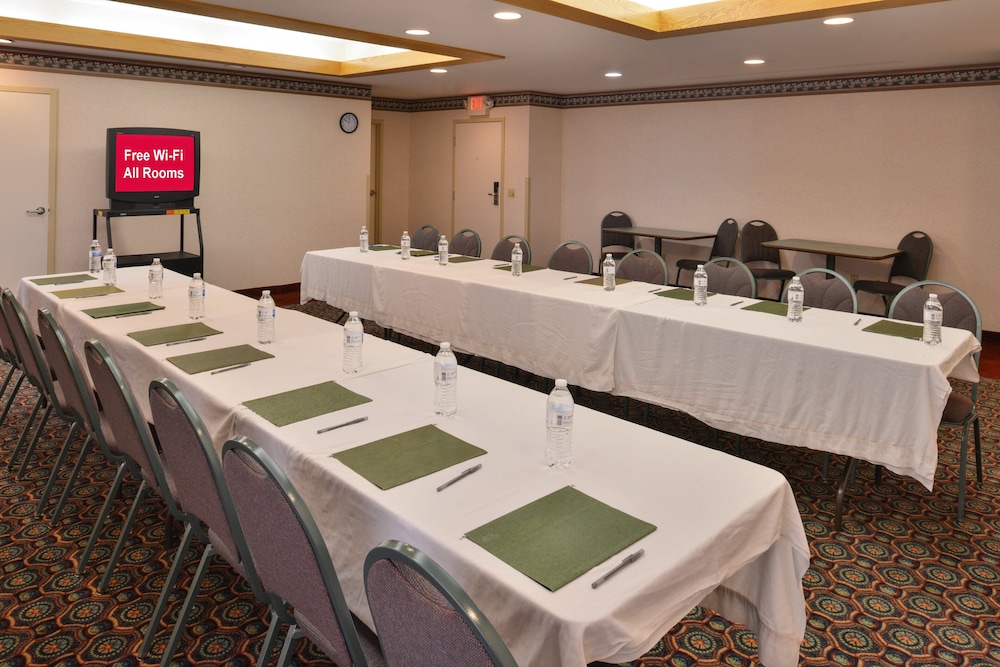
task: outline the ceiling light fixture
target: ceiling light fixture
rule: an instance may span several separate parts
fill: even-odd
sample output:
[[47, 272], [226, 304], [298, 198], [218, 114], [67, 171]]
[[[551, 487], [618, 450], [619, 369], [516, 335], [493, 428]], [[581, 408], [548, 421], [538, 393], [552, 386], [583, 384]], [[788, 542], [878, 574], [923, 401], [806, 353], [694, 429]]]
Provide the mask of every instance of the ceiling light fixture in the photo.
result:
[[448, 70], [443, 68], [434, 68], [429, 70], [430, 73], [436, 74], [440, 74], [447, 73]]
[[612, 71], [604, 74], [605, 77], [610, 78], [618, 78], [623, 76], [624, 75], [620, 72]]
[[409, 29], [405, 30], [405, 34], [413, 36], [425, 36], [430, 35], [430, 31], [423, 29]]
[[760, 65], [766, 62], [764, 59], [754, 58], [756, 59], [749, 59], [742, 61], [747, 65]]
[[844, 25], [852, 23], [854, 19], [850, 17], [834, 17], [823, 20], [824, 25]]
[[659, 11], [699, 5], [719, 1], [717, 0], [634, 0], [641, 5]]
[[0, 44], [12, 44], [14, 40], [4, 38], [0, 38]]
[[522, 15], [519, 13], [511, 11], [501, 11], [493, 14], [493, 17], [500, 20], [516, 20], [522, 18]]

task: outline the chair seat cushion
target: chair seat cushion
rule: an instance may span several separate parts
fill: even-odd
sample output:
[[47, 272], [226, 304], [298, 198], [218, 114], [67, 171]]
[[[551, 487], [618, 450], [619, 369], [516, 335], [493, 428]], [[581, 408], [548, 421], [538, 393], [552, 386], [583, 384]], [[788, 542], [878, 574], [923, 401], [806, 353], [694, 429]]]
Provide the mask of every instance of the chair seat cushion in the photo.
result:
[[881, 281], [862, 280], [854, 282], [854, 287], [857, 292], [868, 292], [888, 296], [893, 296], [899, 293], [906, 285]]
[[698, 264], [704, 264], [709, 260], [687, 259], [681, 259], [676, 262], [676, 267], [681, 270], [692, 271], [696, 271]]
[[751, 268], [751, 272], [757, 280], [781, 280], [788, 281], [796, 275], [794, 271], [775, 268]]
[[957, 424], [961, 423], [974, 411], [974, 402], [967, 396], [959, 392], [952, 391], [949, 396], [944, 409], [941, 422]]

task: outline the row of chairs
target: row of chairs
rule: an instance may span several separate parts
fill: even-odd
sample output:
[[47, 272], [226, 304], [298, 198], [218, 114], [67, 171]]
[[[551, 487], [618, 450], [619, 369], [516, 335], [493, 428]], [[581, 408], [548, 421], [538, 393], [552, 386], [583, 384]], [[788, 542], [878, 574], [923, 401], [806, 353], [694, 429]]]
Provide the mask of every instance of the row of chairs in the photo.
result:
[[0, 421], [4, 420], [25, 379], [39, 393], [32, 414], [8, 460], [8, 469], [16, 463], [39, 409], [46, 413], [24, 453], [19, 475], [23, 476], [45, 423], [53, 413], [70, 426], [36, 510], [36, 518], [46, 512], [79, 429], [87, 434], [50, 518], [55, 526], [93, 443], [117, 471], [77, 567], [83, 574], [127, 476], [140, 483], [97, 589], [103, 593], [109, 584], [142, 504], [151, 491], [163, 501], [171, 517], [183, 524], [184, 532], [145, 633], [138, 657], [145, 658], [152, 647], [193, 538], [206, 545], [160, 663], [169, 666], [181, 640], [202, 580], [213, 555], [218, 554], [248, 582], [256, 599], [271, 608], [271, 619], [257, 664], [268, 664], [283, 624], [290, 625], [277, 664], [288, 665], [296, 639], [305, 634], [338, 665], [516, 665], [500, 637], [455, 580], [425, 554], [405, 543], [388, 540], [369, 551], [364, 568], [366, 590], [378, 637], [349, 612], [328, 550], [313, 517], [283, 471], [264, 450], [246, 437], [235, 437], [223, 445], [221, 459], [195, 409], [169, 378], [156, 379], [148, 386], [152, 425], [145, 421], [117, 363], [97, 339], [85, 342], [83, 354], [93, 385], [89, 385], [62, 329], [48, 309], [38, 312], [36, 336], [21, 305], [8, 288], [1, 295], [0, 357], [10, 365], [2, 390], [10, 390]]

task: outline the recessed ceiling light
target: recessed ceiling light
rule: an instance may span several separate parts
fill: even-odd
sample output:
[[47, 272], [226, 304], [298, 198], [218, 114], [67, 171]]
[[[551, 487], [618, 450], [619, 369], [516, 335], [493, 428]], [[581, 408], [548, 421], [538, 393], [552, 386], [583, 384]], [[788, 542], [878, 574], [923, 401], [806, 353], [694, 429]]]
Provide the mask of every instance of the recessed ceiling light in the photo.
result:
[[6, 38], [0, 38], [0, 44], [12, 44], [14, 41]]
[[501, 11], [493, 14], [494, 18], [502, 20], [516, 20], [522, 18], [521, 14], [516, 12], [510, 11]]
[[636, 0], [638, 4], [660, 11], [704, 4], [717, 1], [718, 0]]
[[744, 61], [743, 60], [744, 64], [751, 65], [760, 65], [765, 63], [765, 60], [757, 58], [755, 59], [748, 59]]
[[429, 70], [430, 73], [439, 74], [447, 73], [448, 70], [443, 68], [434, 68]]
[[621, 77], [623, 76], [621, 72], [610, 71], [612, 72], [608, 72], [603, 76], [610, 78], [616, 78]]
[[425, 36], [430, 35], [430, 31], [423, 29], [409, 29], [405, 31], [405, 34], [413, 36]]
[[824, 25], [843, 25], [851, 23], [855, 20], [850, 17], [834, 17], [823, 20]]

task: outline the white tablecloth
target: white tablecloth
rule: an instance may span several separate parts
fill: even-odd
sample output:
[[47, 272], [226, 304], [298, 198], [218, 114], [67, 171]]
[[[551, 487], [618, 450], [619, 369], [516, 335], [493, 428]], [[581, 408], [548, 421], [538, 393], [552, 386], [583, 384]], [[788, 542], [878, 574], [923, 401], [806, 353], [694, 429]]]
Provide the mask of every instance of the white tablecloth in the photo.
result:
[[[62, 302], [46, 294], [52, 290], [21, 281], [22, 302], [51, 307], [70, 332], [75, 351], [91, 336], [101, 339], [124, 369], [136, 395], [144, 397], [149, 379], [163, 374], [175, 380], [202, 416], [220, 449], [225, 437], [242, 432], [261, 443], [284, 468], [317, 519], [334, 560], [352, 611], [371, 621], [363, 591], [362, 568], [364, 553], [385, 538], [403, 539], [419, 547], [449, 570], [484, 610], [522, 665], [583, 665], [592, 660], [627, 661], [646, 652], [695, 605], [702, 602], [759, 633], [761, 662], [772, 667], [795, 666], [806, 622], [801, 578], [808, 565], [808, 546], [790, 487], [780, 474], [754, 464], [582, 408], [577, 408], [573, 466], [567, 471], [551, 471], [542, 464], [545, 396], [464, 368], [459, 371], [459, 415], [449, 420], [436, 420], [432, 410], [432, 357], [373, 338], [366, 339], [363, 372], [346, 378], [340, 369], [341, 327], [290, 311], [279, 311], [276, 343], [265, 348], [277, 356], [228, 373], [185, 375], [164, 357], [253, 341], [255, 329], [253, 300], [209, 286], [206, 323], [225, 332], [204, 341], [175, 346], [143, 347], [124, 333], [186, 322], [185, 281], [169, 282], [163, 300], [166, 310], [144, 316], [95, 320], [79, 312], [83, 308], [145, 300], [144, 275], [125, 270], [120, 285], [140, 288], [123, 295]], [[567, 484], [658, 527], [634, 546], [646, 549], [645, 556], [595, 591], [589, 583], [623, 557], [620, 553], [556, 592], [549, 592], [462, 536], [470, 530]], [[383, 492], [328, 456], [334, 452], [435, 421], [446, 431], [487, 450], [481, 471], [438, 494], [434, 488], [463, 468], [462, 464]], [[331, 379], [374, 401], [279, 429], [242, 405], [242, 401]], [[315, 430], [362, 415], [370, 420], [320, 435]]]

